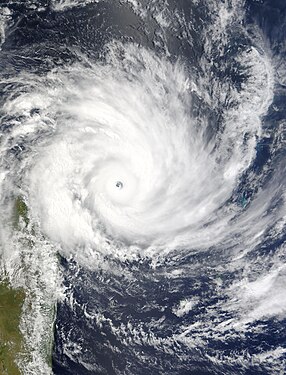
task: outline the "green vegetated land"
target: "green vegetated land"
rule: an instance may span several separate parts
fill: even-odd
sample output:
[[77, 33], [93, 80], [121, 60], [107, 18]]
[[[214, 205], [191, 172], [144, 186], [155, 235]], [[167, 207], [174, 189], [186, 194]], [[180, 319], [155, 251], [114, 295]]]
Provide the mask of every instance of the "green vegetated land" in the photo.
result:
[[[28, 361], [30, 356], [24, 345], [24, 339], [19, 328], [22, 311], [22, 307], [26, 297], [24, 289], [14, 289], [9, 285], [8, 278], [1, 279], [0, 274], [0, 375], [22, 375], [17, 365], [17, 360], [20, 356]], [[15, 231], [19, 231], [22, 235], [21, 242], [24, 247], [33, 248], [34, 244], [33, 236], [34, 234], [34, 229], [29, 227], [29, 220], [28, 207], [20, 195], [15, 200], [13, 212], [12, 213], [11, 224]], [[53, 338], [53, 330], [46, 341], [41, 343], [43, 354], [46, 359], [48, 365], [51, 366], [52, 358]], [[42, 306], [42, 313], [51, 318], [51, 328], [53, 328], [55, 313], [55, 306], [47, 304]]]
[[[23, 352], [23, 338], [19, 328], [22, 308], [25, 298], [25, 292], [21, 289], [12, 289], [5, 277], [4, 280], [0, 280], [0, 375], [21, 375], [17, 363], [17, 359], [21, 352]], [[20, 230], [20, 222], [23, 222], [24, 226], [28, 226], [28, 210], [26, 205], [20, 197], [17, 197], [15, 203], [12, 221], [13, 221], [13, 225], [16, 230]]]
[[13, 222], [14, 226], [16, 229], [20, 229], [20, 223], [22, 220], [25, 226], [29, 225], [28, 210], [27, 206], [21, 197], [17, 197], [15, 203], [13, 215]]
[[20, 331], [19, 326], [23, 302], [24, 302], [25, 295], [23, 290], [12, 290], [7, 282], [2, 282], [0, 285], [0, 375], [21, 375], [16, 363], [16, 358], [23, 349], [23, 338]]

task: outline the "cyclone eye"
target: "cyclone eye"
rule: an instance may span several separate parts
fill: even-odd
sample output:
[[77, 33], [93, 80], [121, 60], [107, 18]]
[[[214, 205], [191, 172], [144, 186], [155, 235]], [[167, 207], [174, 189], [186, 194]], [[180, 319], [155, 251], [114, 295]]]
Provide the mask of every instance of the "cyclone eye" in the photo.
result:
[[121, 181], [117, 181], [116, 183], [116, 187], [119, 189], [122, 189], [123, 187], [123, 183]]

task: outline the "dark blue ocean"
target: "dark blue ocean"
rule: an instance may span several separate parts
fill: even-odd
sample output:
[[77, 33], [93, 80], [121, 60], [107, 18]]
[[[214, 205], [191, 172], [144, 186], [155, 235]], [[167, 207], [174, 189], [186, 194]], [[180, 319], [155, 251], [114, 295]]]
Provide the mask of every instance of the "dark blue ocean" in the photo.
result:
[[[238, 136], [215, 161], [226, 164], [239, 143], [246, 149], [234, 159], [230, 172], [248, 152], [249, 139], [256, 143], [249, 165], [240, 172], [230, 193], [216, 208], [217, 216], [199, 224], [196, 241], [165, 254], [162, 245], [162, 256], [146, 255], [144, 249], [135, 256], [113, 257], [108, 254], [82, 262], [77, 257], [72, 244], [62, 245], [60, 240], [51, 238], [59, 246], [58, 261], [65, 296], [57, 302], [54, 329], [52, 370], [55, 375], [263, 375], [286, 373], [286, 284], [285, 253], [284, 198], [286, 183], [285, 167], [286, 83], [286, 2], [282, 0], [250, 0], [242, 1], [214, 0], [124, 1], [106, 0], [90, 2], [38, 1], [11, 1], [2, 1], [0, 7], [10, 11], [0, 55], [2, 106], [19, 93], [23, 80], [15, 88], [6, 84], [9, 77], [44, 77], [55, 71], [75, 65], [85, 68], [86, 61], [105, 64], [106, 46], [114, 41], [141, 47], [174, 64], [179, 61], [185, 66], [199, 89], [192, 90], [192, 101], [185, 114], [200, 119], [197, 127], [204, 127], [203, 139], [213, 155], [243, 124], [250, 123], [242, 138]], [[257, 114], [262, 130], [252, 135], [252, 115], [256, 110], [256, 103], [271, 92], [268, 106]], [[3, 134], [21, 120], [21, 114], [6, 114], [0, 129]], [[28, 153], [33, 147], [23, 141], [22, 146], [11, 151], [20, 164], [24, 148]], [[224, 130], [230, 120], [234, 122], [233, 130], [225, 136]], [[131, 237], [119, 240], [127, 248], [133, 245]], [[226, 225], [223, 220], [230, 211], [235, 212]], [[215, 184], [211, 175], [203, 186]], [[113, 243], [113, 232], [109, 232], [107, 243]], [[196, 173], [204, 174], [204, 166], [200, 165]], [[272, 82], [267, 89], [263, 85], [267, 79]], [[213, 227], [214, 220], [222, 220], [220, 225]], [[169, 211], [163, 214], [171, 217], [177, 213]], [[180, 233], [191, 231], [183, 228]], [[125, 95], [123, 91], [113, 95]]]

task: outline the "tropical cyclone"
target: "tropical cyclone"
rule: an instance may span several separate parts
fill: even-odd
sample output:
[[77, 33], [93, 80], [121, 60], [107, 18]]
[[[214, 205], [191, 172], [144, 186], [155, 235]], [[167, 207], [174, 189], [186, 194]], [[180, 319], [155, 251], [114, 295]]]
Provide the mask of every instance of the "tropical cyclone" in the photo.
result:
[[[262, 132], [259, 118], [267, 108], [267, 101], [259, 101], [247, 110], [242, 92], [236, 108], [225, 109], [225, 119], [224, 130], [219, 139], [214, 138], [207, 142], [205, 133], [209, 125], [207, 118], [200, 118], [200, 125], [190, 112], [192, 97], [198, 88], [189, 75], [187, 67], [179, 62], [172, 64], [141, 47], [114, 43], [109, 45], [105, 63], [90, 63], [86, 69], [79, 64], [54, 70], [41, 80], [34, 92], [25, 96], [25, 105], [40, 108], [41, 117], [54, 115], [49, 120], [55, 127], [52, 136], [37, 147], [38, 158], [32, 160], [26, 178], [30, 190], [29, 199], [33, 214], [46, 235], [66, 249], [91, 248], [95, 247], [104, 252], [110, 250], [110, 239], [116, 250], [125, 252], [127, 243], [150, 252], [171, 251], [177, 248], [203, 249], [223, 241], [230, 232], [225, 229], [237, 214], [236, 210], [225, 207], [240, 176], [249, 166], [255, 154], [256, 137]], [[122, 181], [122, 189], [116, 188], [116, 181]], [[243, 138], [247, 132], [249, 137], [246, 143]], [[244, 109], [242, 120], [237, 116]], [[233, 232], [239, 230], [234, 223]], [[271, 87], [264, 83], [267, 92]], [[231, 144], [234, 148], [229, 152]]]
[[[242, 1], [204, 1], [205, 9], [196, 0], [179, 10], [180, 4], [150, 1], [149, 8], [137, 1], [94, 1], [67, 1], [51, 2], [51, 8], [29, 8], [20, 29], [10, 35], [1, 57], [6, 65], [0, 81], [3, 88], [0, 156], [1, 266], [9, 277], [11, 285], [25, 290], [20, 329], [31, 357], [18, 363], [25, 373], [47, 375], [51, 370], [49, 365], [55, 316], [57, 321], [55, 350], [60, 364], [59, 374], [68, 363], [71, 373], [75, 364], [96, 373], [112, 362], [114, 373], [122, 373], [122, 361], [132, 365], [127, 374], [180, 373], [195, 365], [199, 372], [207, 365], [216, 373], [237, 373], [246, 366], [261, 366], [262, 370], [282, 369], [283, 347], [271, 342], [267, 335], [274, 331], [272, 319], [285, 315], [285, 277], [283, 233], [285, 222], [283, 139], [283, 121], [278, 125], [272, 119], [283, 115], [280, 102], [276, 101], [275, 60], [257, 28], [246, 29]], [[30, 34], [36, 23], [38, 30], [53, 30], [33, 39]], [[5, 22], [16, 17], [13, 12], [6, 11]], [[18, 222], [12, 222], [15, 205], [18, 210]], [[260, 150], [269, 145], [267, 158]], [[15, 58], [20, 69], [13, 70]], [[275, 329], [282, 331], [277, 318]]]

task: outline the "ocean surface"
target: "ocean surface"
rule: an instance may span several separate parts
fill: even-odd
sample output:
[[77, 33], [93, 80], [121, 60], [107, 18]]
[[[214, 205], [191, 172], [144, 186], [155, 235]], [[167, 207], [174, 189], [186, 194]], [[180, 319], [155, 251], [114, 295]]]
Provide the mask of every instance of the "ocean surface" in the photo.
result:
[[[26, 292], [20, 327], [29, 359], [19, 353], [18, 364], [23, 374], [40, 375], [262, 375], [286, 373], [286, 265], [285, 261], [286, 187], [286, 2], [281, 0], [19, 0], [0, 3], [0, 217], [0, 268], [15, 288], [24, 288]], [[14, 205], [18, 198], [27, 208], [27, 215], [16, 229], [13, 225]]]

